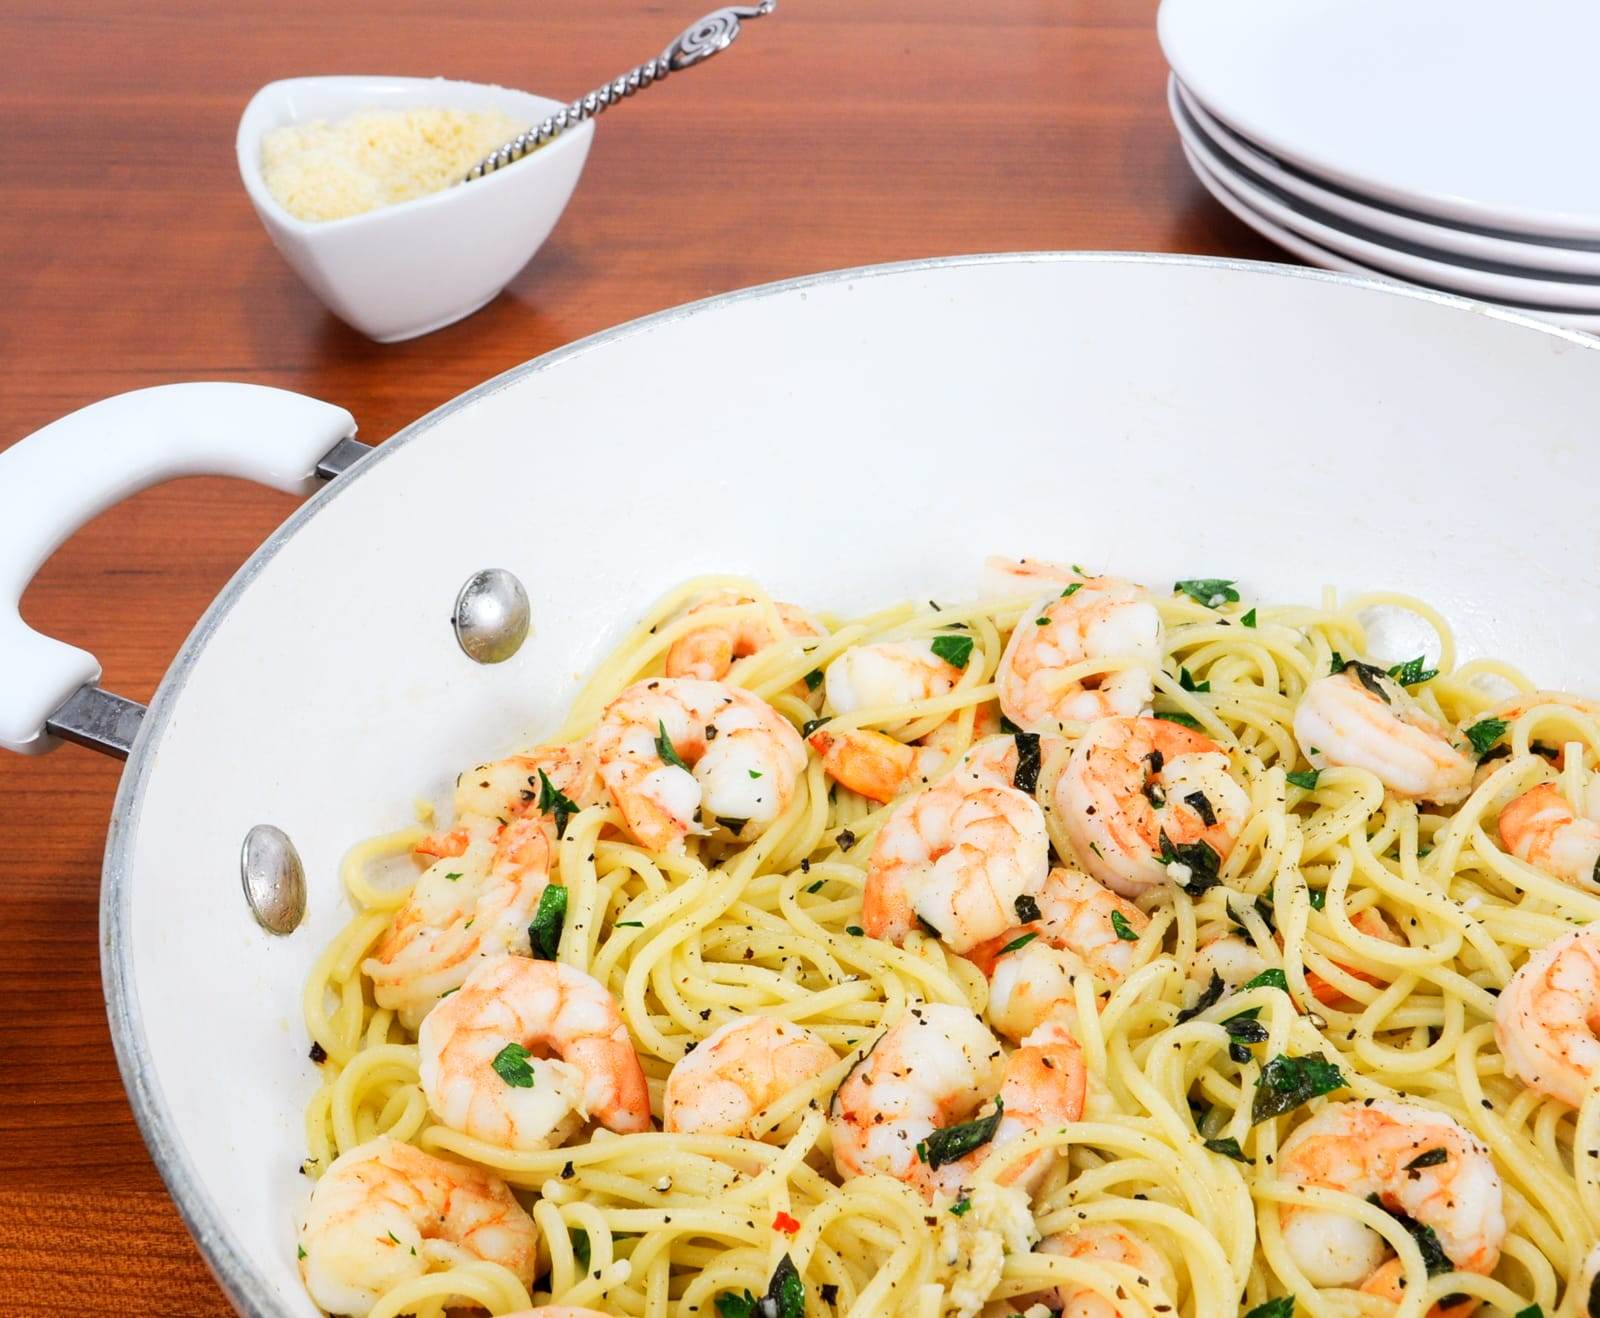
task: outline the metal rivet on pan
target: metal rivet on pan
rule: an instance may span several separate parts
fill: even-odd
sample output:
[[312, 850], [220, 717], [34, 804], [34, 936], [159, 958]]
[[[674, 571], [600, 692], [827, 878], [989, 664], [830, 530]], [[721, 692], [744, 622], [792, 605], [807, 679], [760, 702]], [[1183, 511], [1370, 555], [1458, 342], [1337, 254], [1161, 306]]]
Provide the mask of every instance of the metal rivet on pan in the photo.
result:
[[241, 854], [241, 880], [246, 900], [256, 921], [270, 933], [285, 935], [293, 932], [302, 920], [306, 909], [306, 886], [303, 865], [294, 845], [282, 830], [270, 825], [256, 825], [246, 836]]
[[531, 612], [528, 595], [517, 577], [503, 569], [484, 569], [471, 576], [459, 591], [452, 620], [458, 643], [468, 657], [479, 663], [487, 664], [503, 662], [517, 653], [529, 633]]

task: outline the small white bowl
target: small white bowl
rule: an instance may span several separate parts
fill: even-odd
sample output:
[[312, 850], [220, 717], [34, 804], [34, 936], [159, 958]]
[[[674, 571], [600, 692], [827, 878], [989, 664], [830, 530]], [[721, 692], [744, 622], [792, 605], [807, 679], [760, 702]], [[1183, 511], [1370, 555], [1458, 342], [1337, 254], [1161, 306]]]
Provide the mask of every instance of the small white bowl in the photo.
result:
[[570, 130], [525, 159], [472, 183], [344, 219], [317, 223], [295, 219], [271, 196], [261, 175], [260, 141], [268, 131], [287, 124], [340, 118], [364, 109], [401, 109], [428, 106], [462, 109], [499, 108], [529, 127], [560, 108], [562, 103], [509, 88], [452, 80], [361, 76], [329, 76], [274, 81], [256, 93], [241, 116], [236, 144], [240, 173], [251, 202], [278, 250], [333, 313], [380, 343], [422, 335], [469, 315], [496, 296], [540, 247], [560, 217], [585, 163], [593, 134], [592, 120]]

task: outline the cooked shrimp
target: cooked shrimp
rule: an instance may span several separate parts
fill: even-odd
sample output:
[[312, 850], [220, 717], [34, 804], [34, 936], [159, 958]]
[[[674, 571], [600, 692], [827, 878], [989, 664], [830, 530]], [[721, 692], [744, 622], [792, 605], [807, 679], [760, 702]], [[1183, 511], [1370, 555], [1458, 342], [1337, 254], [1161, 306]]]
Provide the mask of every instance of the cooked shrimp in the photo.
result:
[[[1007, 1058], [992, 1035], [968, 1008], [947, 1004], [916, 1006], [881, 1038], [840, 1087], [831, 1106], [830, 1121], [835, 1165], [843, 1178], [882, 1173], [914, 1185], [930, 1198], [955, 1195], [990, 1153], [1040, 1126], [1057, 1126], [1076, 1120], [1082, 1111], [1087, 1074], [1078, 1044], [1059, 1027], [1044, 1027]], [[1000, 1115], [991, 1136], [969, 1152], [946, 1159], [936, 1132], [953, 1125], [996, 1115], [987, 1109], [998, 1091]], [[998, 1181], [1030, 1189], [1048, 1168], [1049, 1158], [1043, 1151], [1007, 1168]]]
[[1377, 668], [1352, 666], [1309, 683], [1294, 711], [1293, 730], [1303, 753], [1315, 769], [1338, 765], [1369, 770], [1396, 796], [1445, 804], [1457, 803], [1470, 792], [1476, 761], [1458, 746], [1450, 731], [1436, 721], [1396, 682]]
[[824, 671], [825, 706], [840, 715], [864, 709], [894, 707], [947, 694], [958, 681], [962, 671], [934, 653], [932, 637], [913, 640], [871, 643], [850, 647], [833, 660]]
[[746, 822], [761, 828], [770, 823], [787, 807], [807, 758], [804, 745], [794, 727], [767, 704], [745, 690], [721, 683], [687, 678], [664, 678], [635, 682], [605, 709], [594, 737], [601, 777], [639, 845], [659, 852], [675, 848], [689, 832], [708, 832], [713, 819], [740, 834]]
[[666, 1131], [759, 1139], [771, 1132], [755, 1129], [754, 1118], [773, 1103], [834, 1065], [838, 1058], [831, 1048], [805, 1027], [771, 1017], [757, 1016], [729, 1021], [708, 1036], [674, 1065], [665, 1086], [663, 1123]]
[[1498, 826], [1501, 843], [1513, 855], [1565, 883], [1592, 891], [1600, 889], [1600, 820], [1578, 814], [1555, 784], [1541, 783], [1522, 794], [1501, 809]]
[[[1010, 929], [965, 954], [990, 978], [988, 1017], [994, 1027], [1009, 1038], [1020, 1038], [1038, 1026], [1059, 1001], [1073, 999], [1073, 982], [1079, 974], [1091, 973], [1105, 989], [1114, 988], [1132, 970], [1138, 935], [1150, 924], [1146, 913], [1087, 876], [1066, 868], [1052, 869], [1036, 899], [1040, 917]], [[1037, 937], [1003, 956], [1002, 951], [1030, 933]]]
[[[1326, 1188], [1364, 1199], [1375, 1194], [1387, 1210], [1398, 1210], [1432, 1231], [1457, 1270], [1486, 1274], [1495, 1268], [1506, 1232], [1501, 1181], [1487, 1149], [1456, 1120], [1416, 1104], [1385, 1100], [1331, 1103], [1298, 1126], [1280, 1148], [1277, 1163], [1278, 1177], [1291, 1184]], [[1382, 1237], [1354, 1219], [1326, 1209], [1283, 1205], [1279, 1210], [1285, 1247], [1315, 1287], [1359, 1286], [1380, 1269], [1388, 1249]]]
[[1185, 883], [1193, 866], [1177, 857], [1179, 849], [1203, 844], [1218, 865], [1226, 859], [1250, 809], [1249, 796], [1231, 775], [1227, 755], [1208, 737], [1168, 720], [1144, 717], [1103, 719], [1089, 726], [1054, 787], [1054, 804], [1071, 844], [1087, 873], [1129, 898], [1170, 881]]
[[[824, 770], [833, 780], [865, 797], [887, 804], [917, 780], [925, 783], [947, 765], [957, 747], [956, 739], [960, 734], [959, 720], [952, 716], [916, 743], [906, 744], [878, 731], [857, 728], [835, 729], [825, 725], [815, 730], [807, 740], [822, 758]], [[976, 708], [971, 731], [977, 748], [999, 728], [998, 715], [990, 705]], [[1008, 784], [1016, 772], [1016, 746], [1009, 738], [1012, 760], [1004, 779]]]
[[319, 1306], [330, 1313], [364, 1315], [392, 1288], [426, 1274], [461, 1262], [484, 1260], [504, 1266], [526, 1285], [533, 1279], [537, 1252], [535, 1225], [503, 1181], [476, 1167], [439, 1157], [383, 1135], [337, 1157], [314, 1185], [305, 1221], [299, 1231], [300, 1269], [309, 1293]]
[[[734, 621], [706, 625], [685, 633], [667, 650], [665, 669], [667, 676], [719, 681], [726, 677], [735, 659], [752, 655], [781, 639], [770, 627], [765, 611], [752, 609], [749, 614]], [[773, 606], [786, 635], [791, 637], [818, 636], [821, 631], [799, 606], [775, 601]], [[687, 611], [687, 617], [709, 610], [758, 604], [752, 597], [735, 592], [721, 592], [699, 601]]]
[[[1132, 716], [1148, 705], [1153, 693], [1152, 672], [1160, 657], [1162, 628], [1159, 614], [1142, 587], [1110, 577], [1088, 577], [1069, 582], [1066, 587], [1024, 614], [1009, 638], [995, 675], [1002, 710], [1016, 725], [1031, 732], [1058, 731], [1065, 722], [1084, 723], [1112, 715]], [[1064, 670], [1097, 660], [1132, 662], [1129, 666], [1064, 678]]]
[[[1352, 925], [1362, 933], [1395, 946], [1405, 946], [1405, 940], [1383, 917], [1375, 908], [1364, 908], [1350, 917]], [[1337, 987], [1312, 971], [1307, 970], [1305, 976], [1307, 987], [1318, 1001], [1329, 1006], [1342, 1006], [1353, 1001]], [[1387, 982], [1380, 976], [1335, 962], [1344, 971], [1362, 982], [1379, 986]]]
[[584, 809], [604, 802], [605, 796], [598, 779], [596, 759], [587, 741], [550, 746], [478, 766], [458, 776], [454, 800], [455, 822], [451, 829], [434, 833], [417, 844], [417, 854], [443, 858], [463, 855], [473, 837], [482, 833], [486, 826], [529, 816], [551, 817], [540, 813], [540, 801], [545, 798], [545, 783]]
[[1016, 921], [1016, 899], [1038, 892], [1048, 872], [1048, 844], [1042, 811], [1034, 799], [1012, 787], [993, 784], [973, 785], [953, 777], [897, 805], [876, 836], [864, 891], [862, 923], [869, 935], [899, 944], [920, 920], [953, 950], [961, 952], [997, 935]]
[[1495, 1036], [1510, 1075], [1531, 1087], [1576, 1109], [1600, 1083], [1600, 922], [1562, 935], [1529, 957], [1496, 999]]
[[[1048, 1236], [1038, 1247], [1039, 1252], [1071, 1258], [1110, 1262], [1132, 1271], [1136, 1283], [1149, 1297], [1134, 1307], [1125, 1308], [1090, 1289], [1069, 1282], [1055, 1289], [1050, 1307], [1065, 1318], [1142, 1318], [1154, 1307], [1165, 1306], [1164, 1312], [1175, 1311], [1174, 1298], [1177, 1293], [1177, 1277], [1167, 1257], [1141, 1237], [1113, 1222], [1091, 1222], [1074, 1231]], [[1123, 1296], [1125, 1284], [1119, 1280], [1114, 1293]]]
[[[1361, 1293], [1385, 1298], [1397, 1304], [1404, 1296], [1405, 1285], [1404, 1270], [1400, 1258], [1390, 1259], [1369, 1276], [1358, 1289]], [[1467, 1296], [1448, 1304], [1442, 1302], [1434, 1305], [1428, 1311], [1427, 1318], [1465, 1318], [1476, 1310], [1480, 1302], [1475, 1297]]]
[[1599, 1241], [1580, 1264], [1577, 1276], [1573, 1280], [1570, 1293], [1576, 1297], [1572, 1310], [1573, 1314], [1584, 1313], [1592, 1315], [1600, 1310], [1600, 1243]]
[[421, 875], [361, 969], [371, 978], [377, 1005], [400, 1012], [403, 1023], [413, 1029], [441, 995], [460, 986], [483, 959], [528, 949], [528, 927], [551, 875], [552, 837], [539, 819], [522, 818], [502, 826], [476, 821], [463, 852], [436, 861]]
[[421, 1087], [431, 1109], [446, 1126], [504, 1149], [535, 1150], [558, 1146], [586, 1120], [595, 1120], [613, 1131], [636, 1132], [651, 1129], [649, 1097], [642, 1068], [615, 1000], [599, 981], [563, 963], [508, 956], [482, 966], [423, 1020], [418, 1036]]
[[[1271, 968], [1272, 964], [1252, 941], [1230, 934], [1210, 939], [1199, 947], [1188, 972], [1189, 979], [1203, 988], [1214, 973], [1230, 989], [1236, 989]], [[1393, 945], [1404, 945], [1404, 940], [1375, 909], [1365, 908], [1351, 916], [1351, 923], [1363, 933]], [[1351, 1001], [1338, 987], [1308, 969], [1305, 973], [1306, 984], [1313, 996], [1324, 1005], [1341, 1006]], [[1340, 969], [1364, 982], [1380, 986], [1384, 981], [1380, 977], [1356, 968], [1340, 965]]]

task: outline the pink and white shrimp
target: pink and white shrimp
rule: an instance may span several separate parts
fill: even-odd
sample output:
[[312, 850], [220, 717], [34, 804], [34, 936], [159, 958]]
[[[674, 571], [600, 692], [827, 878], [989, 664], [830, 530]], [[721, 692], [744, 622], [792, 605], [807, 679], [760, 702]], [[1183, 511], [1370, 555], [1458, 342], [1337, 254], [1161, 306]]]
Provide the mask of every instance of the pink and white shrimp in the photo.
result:
[[1495, 1002], [1495, 1037], [1510, 1074], [1527, 1085], [1576, 1109], [1600, 1084], [1600, 922], [1564, 934], [1530, 956], [1514, 974]]

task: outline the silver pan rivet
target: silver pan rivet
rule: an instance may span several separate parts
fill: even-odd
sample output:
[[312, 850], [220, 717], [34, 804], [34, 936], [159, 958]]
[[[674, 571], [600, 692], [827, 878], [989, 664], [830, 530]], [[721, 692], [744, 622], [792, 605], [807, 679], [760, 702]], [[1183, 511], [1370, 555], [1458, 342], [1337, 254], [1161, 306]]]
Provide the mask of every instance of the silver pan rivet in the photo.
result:
[[256, 825], [246, 836], [241, 854], [241, 878], [246, 900], [256, 921], [269, 932], [282, 935], [292, 933], [303, 918], [306, 910], [306, 885], [303, 865], [293, 844], [282, 830], [270, 825]]
[[517, 653], [530, 631], [530, 605], [528, 595], [517, 577], [503, 569], [484, 569], [470, 577], [459, 592], [452, 621], [458, 642], [464, 653], [476, 662], [486, 664], [503, 662]]

